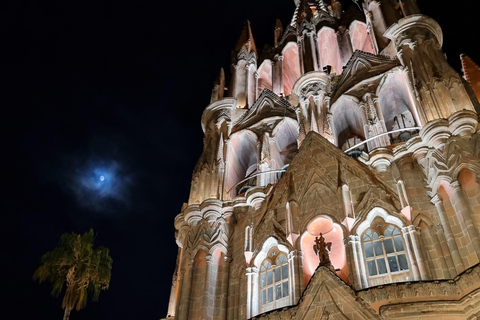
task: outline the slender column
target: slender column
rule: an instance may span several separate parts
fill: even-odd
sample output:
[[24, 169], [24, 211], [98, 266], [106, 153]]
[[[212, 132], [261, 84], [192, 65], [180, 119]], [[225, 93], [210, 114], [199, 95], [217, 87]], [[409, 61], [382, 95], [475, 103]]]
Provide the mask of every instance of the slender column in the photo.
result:
[[221, 281], [222, 286], [221, 289], [221, 310], [220, 319], [222, 320], [226, 320], [227, 318], [227, 313], [228, 293], [229, 281], [228, 281], [230, 273], [230, 266], [231, 258], [225, 255], [224, 260], [224, 264], [222, 267], [222, 276], [223, 274]]
[[208, 319], [206, 320], [212, 319], [212, 318], [213, 313], [211, 309], [214, 306], [210, 305], [209, 305], [211, 300], [215, 299], [214, 298], [210, 296], [210, 287], [215, 285], [216, 276], [212, 277], [211, 276], [211, 272], [213, 264], [213, 258], [211, 254], [208, 254], [205, 259], [206, 259], [205, 276], [204, 290], [203, 305], [203, 319]]
[[455, 266], [456, 272], [458, 274], [464, 271], [465, 269], [464, 265], [459, 253], [455, 238], [451, 229], [450, 223], [448, 221], [445, 210], [443, 205], [442, 200], [439, 195], [435, 195], [430, 201], [435, 205], [440, 222], [443, 228], [448, 248], [452, 258]]
[[255, 266], [246, 268], [247, 284], [247, 318], [250, 318], [258, 314], [258, 306], [259, 302], [258, 295], [258, 270]]
[[309, 32], [308, 35], [310, 42], [311, 52], [314, 70], [314, 71], [318, 71], [319, 70], [317, 53], [316, 54], [317, 49], [317, 46], [314, 39], [315, 37], [315, 33], [313, 32]]
[[188, 314], [191, 297], [191, 292], [193, 276], [193, 269], [194, 261], [192, 258], [188, 263], [188, 268], [187, 275], [184, 279], [182, 286], [182, 291], [181, 298], [179, 302], [179, 309], [177, 313], [179, 315], [178, 320], [188, 320]]
[[435, 245], [437, 252], [439, 256], [441, 265], [443, 270], [448, 270], [449, 276], [452, 279], [457, 275], [454, 263], [447, 245], [444, 234], [444, 230], [441, 224], [439, 224], [432, 227], [430, 234]]
[[305, 73], [304, 62], [304, 46], [301, 40], [297, 40], [298, 50], [299, 65], [300, 69], [300, 75], [302, 75]]
[[359, 259], [360, 272], [361, 284], [362, 288], [366, 288], [369, 286], [365, 264], [363, 253], [363, 251], [361, 245], [360, 237], [358, 236], [354, 236], [357, 255]]
[[[178, 250], [176, 265], [173, 277], [169, 303], [168, 307], [167, 316], [175, 316], [176, 306], [179, 300], [179, 296], [180, 286], [183, 276], [179, 270], [179, 265], [182, 261], [182, 255], [183, 251], [181, 247], [179, 247]], [[185, 271], [183, 268], [183, 272]]]
[[[268, 145], [269, 155], [270, 169], [280, 169], [280, 165], [278, 165], [271, 155], [277, 153], [276, 137], [273, 137], [269, 136], [268, 139], [269, 147]], [[268, 173], [267, 185], [269, 183], [275, 184], [274, 183], [278, 182], [277, 179], [277, 174]], [[283, 164], [284, 163], [280, 164], [283, 165]]]
[[254, 69], [255, 65], [254, 63], [250, 63], [246, 65], [246, 73], [247, 77], [246, 86], [246, 92], [247, 98], [246, 96], [247, 105], [249, 108], [252, 106], [256, 99], [256, 85], [257, 83]]
[[223, 183], [224, 188], [223, 189], [222, 196], [222, 200], [226, 199], [230, 199], [233, 198], [230, 194], [226, 194], [229, 190], [226, 189], [228, 179], [229, 165], [229, 160], [228, 162], [230, 152], [231, 152], [230, 148], [231, 146], [230, 139], [226, 139], [225, 142], [225, 146], [226, 150], [225, 155], [225, 159]]
[[411, 225], [407, 227], [408, 233], [409, 234], [414, 253], [420, 273], [420, 276], [422, 280], [429, 280], [430, 278], [425, 264], [425, 260], [423, 257], [422, 251], [420, 251], [419, 244], [418, 233], [418, 229], [414, 227], [416, 226]]
[[182, 301], [181, 296], [183, 293], [183, 288], [182, 290], [184, 283], [184, 276], [186, 271], [185, 268], [183, 268], [179, 270], [178, 283], [178, 289], [176, 303], [174, 311], [174, 314], [168, 314], [174, 316], [178, 315], [179, 319], [180, 317], [180, 306]]
[[[257, 171], [258, 173], [262, 172], [262, 164], [261, 166], [262, 155], [263, 135], [256, 141], [257, 152], [257, 156], [256, 154], [257, 160]], [[263, 174], [259, 174], [256, 179], [256, 185], [259, 186], [261, 185], [263, 177]]]
[[462, 214], [466, 230], [473, 245], [473, 247], [476, 253], [477, 257], [480, 252], [480, 239], [477, 230], [474, 225], [473, 221], [471, 217], [471, 208], [464, 195], [464, 193], [458, 181], [456, 181], [450, 184], [454, 192], [453, 197], [455, 200], [453, 204], [456, 212]]
[[289, 288], [290, 292], [289, 292], [291, 299], [290, 304], [296, 304], [299, 300], [304, 288], [303, 273], [303, 267], [302, 263], [303, 259], [303, 252], [299, 250], [293, 250], [288, 254], [289, 268]]
[[418, 269], [416, 257], [414, 255], [411, 248], [412, 246], [408, 232], [408, 227], [403, 227], [401, 230], [405, 241], [405, 245], [407, 250], [407, 252], [409, 259], [411, 265], [410, 265], [414, 278], [415, 281], [419, 281], [420, 277]]
[[275, 61], [273, 71], [273, 79], [272, 88], [275, 94], [280, 94], [284, 93], [283, 84], [283, 55], [279, 55], [275, 57]]
[[344, 241], [347, 251], [349, 257], [350, 263], [349, 265], [352, 271], [351, 274], [352, 274], [354, 286], [358, 288], [358, 289], [362, 289], [362, 282], [360, 274], [360, 269], [359, 262], [358, 253], [356, 249], [356, 243], [355, 235], [351, 235], [346, 238], [345, 237]]
[[254, 73], [255, 83], [254, 101], [256, 101], [258, 98], [259, 93], [258, 90], [258, 84], [260, 75], [259, 74], [256, 70]]

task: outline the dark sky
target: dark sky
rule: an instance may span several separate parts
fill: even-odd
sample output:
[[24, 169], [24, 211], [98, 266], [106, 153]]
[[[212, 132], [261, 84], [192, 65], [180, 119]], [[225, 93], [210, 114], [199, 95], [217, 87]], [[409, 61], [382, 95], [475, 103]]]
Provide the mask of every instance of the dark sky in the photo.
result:
[[[264, 43], [272, 44], [275, 19], [280, 18], [287, 25], [293, 13], [293, 0], [126, 1], [122, 0], [40, 1], [5, 0], [0, 3], [0, 60], [2, 127], [3, 134], [1, 154], [3, 159], [2, 208], [0, 212], [0, 233], [2, 248], [0, 264], [0, 310], [11, 319], [62, 319], [61, 298], [51, 298], [49, 284], [40, 285], [32, 280], [32, 274], [39, 265], [41, 255], [55, 247], [62, 233], [71, 231], [82, 233], [92, 227], [97, 234], [96, 244], [109, 247], [114, 261], [110, 290], [101, 293], [99, 303], [89, 302], [84, 310], [72, 313], [72, 320], [89, 319], [158, 319], [166, 315], [170, 287], [176, 256], [173, 221], [188, 197], [191, 174], [202, 147], [201, 114], [209, 102], [212, 83], [220, 67], [229, 70], [231, 51], [246, 19], [250, 19], [258, 48], [262, 48]], [[464, 51], [480, 63], [480, 54], [476, 49], [479, 37], [476, 33], [478, 7], [467, 6], [467, 1], [418, 1], [421, 9], [440, 23], [445, 33], [445, 49], [450, 63], [459, 71], [459, 54]], [[99, 175], [104, 175], [105, 181], [99, 182]]]

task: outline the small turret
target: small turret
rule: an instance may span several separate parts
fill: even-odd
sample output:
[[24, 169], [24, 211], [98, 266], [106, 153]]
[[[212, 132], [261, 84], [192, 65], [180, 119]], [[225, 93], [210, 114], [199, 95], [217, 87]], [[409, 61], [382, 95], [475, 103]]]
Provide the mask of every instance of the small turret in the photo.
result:
[[283, 26], [280, 20], [278, 18], [276, 21], [274, 32], [274, 43], [275, 47], [277, 46], [283, 35]]
[[258, 55], [249, 20], [246, 20], [243, 30], [234, 49], [232, 60], [233, 60], [232, 80], [231, 87], [232, 96], [238, 100], [237, 107], [242, 108], [250, 106], [254, 103], [256, 97], [255, 82], [255, 74], [257, 66], [257, 61]]
[[244, 25], [244, 27], [240, 36], [235, 46], [235, 47], [234, 51], [238, 54], [240, 54], [243, 49], [249, 54], [253, 52], [255, 53], [258, 58], [258, 54], [257, 50], [253, 36], [250, 24], [251, 23], [247, 20]]

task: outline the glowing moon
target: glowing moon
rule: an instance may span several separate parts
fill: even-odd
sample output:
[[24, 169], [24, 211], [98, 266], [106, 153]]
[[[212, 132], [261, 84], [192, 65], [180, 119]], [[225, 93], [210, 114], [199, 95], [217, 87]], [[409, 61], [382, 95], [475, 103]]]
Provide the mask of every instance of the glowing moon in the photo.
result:
[[103, 182], [105, 179], [104, 175], [100, 175], [99, 178], [99, 180]]

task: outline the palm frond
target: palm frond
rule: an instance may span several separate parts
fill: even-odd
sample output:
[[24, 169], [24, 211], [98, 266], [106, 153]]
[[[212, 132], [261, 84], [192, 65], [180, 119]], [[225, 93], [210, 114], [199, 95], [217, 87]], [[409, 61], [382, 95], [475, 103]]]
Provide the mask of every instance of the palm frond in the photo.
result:
[[107, 248], [103, 247], [94, 248], [95, 233], [91, 229], [82, 235], [71, 233], [66, 233], [61, 236], [59, 244], [55, 249], [44, 254], [41, 259], [42, 265], [37, 268], [33, 275], [33, 279], [37, 280], [41, 283], [47, 281], [52, 283], [52, 295], [57, 296], [66, 288], [64, 297], [62, 303], [62, 307], [71, 309], [75, 308], [79, 310], [85, 307], [88, 300], [88, 296], [91, 295], [94, 301], [97, 301], [101, 290], [106, 290], [109, 286], [111, 275], [111, 270], [113, 261]]

